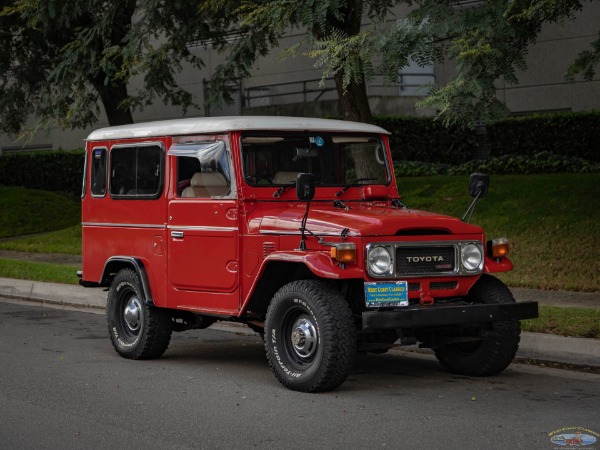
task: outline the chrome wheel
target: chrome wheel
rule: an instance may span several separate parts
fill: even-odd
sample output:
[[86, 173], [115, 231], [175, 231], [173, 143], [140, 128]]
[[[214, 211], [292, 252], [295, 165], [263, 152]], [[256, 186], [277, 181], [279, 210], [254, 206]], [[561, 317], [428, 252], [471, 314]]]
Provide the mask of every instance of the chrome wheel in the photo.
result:
[[292, 328], [291, 337], [290, 335], [292, 346], [297, 356], [303, 359], [310, 359], [316, 351], [318, 343], [318, 338], [315, 326], [308, 316], [301, 316], [296, 321]]
[[125, 307], [123, 315], [124, 319], [129, 330], [133, 332], [137, 332], [140, 328], [141, 320], [141, 313], [142, 309], [141, 304], [138, 298], [134, 294], [128, 301]]

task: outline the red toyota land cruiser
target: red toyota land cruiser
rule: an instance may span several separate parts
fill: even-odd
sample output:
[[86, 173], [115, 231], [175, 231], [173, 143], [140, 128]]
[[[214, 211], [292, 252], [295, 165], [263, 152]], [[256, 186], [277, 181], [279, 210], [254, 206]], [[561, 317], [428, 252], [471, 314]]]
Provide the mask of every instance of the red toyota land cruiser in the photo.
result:
[[[86, 162], [82, 201], [83, 255], [82, 286], [108, 286], [107, 318], [110, 340], [119, 355], [132, 359], [157, 358], [167, 349], [172, 331], [205, 328], [217, 321], [243, 322], [264, 336], [267, 359], [277, 379], [289, 389], [308, 392], [335, 389], [349, 376], [356, 351], [384, 352], [394, 343], [432, 348], [441, 364], [452, 372], [476, 376], [495, 374], [507, 367], [514, 358], [520, 338], [520, 319], [537, 317], [537, 302], [516, 303], [508, 288], [490, 273], [511, 270], [506, 239], [485, 240], [483, 229], [455, 218], [411, 209], [402, 203], [396, 186], [387, 132], [377, 126], [343, 121], [281, 117], [219, 117], [175, 120], [105, 128], [91, 133], [86, 142]], [[474, 173], [469, 188], [474, 200], [464, 217], [470, 215], [477, 199], [487, 192], [487, 176]]]

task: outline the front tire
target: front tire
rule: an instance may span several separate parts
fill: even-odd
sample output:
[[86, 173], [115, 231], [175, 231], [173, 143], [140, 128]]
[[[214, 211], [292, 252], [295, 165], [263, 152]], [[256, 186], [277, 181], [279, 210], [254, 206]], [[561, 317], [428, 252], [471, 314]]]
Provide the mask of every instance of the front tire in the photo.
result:
[[[520, 338], [520, 322], [515, 319], [491, 323], [488, 328], [492, 336], [481, 341], [472, 343], [454, 344], [434, 349], [437, 358], [444, 368], [453, 373], [471, 376], [485, 376], [498, 374], [511, 364], [516, 354]], [[469, 302], [483, 304], [506, 303], [514, 303], [515, 299], [510, 291], [503, 282], [488, 274], [483, 274], [469, 292], [468, 297]]]
[[160, 357], [168, 347], [172, 331], [171, 324], [171, 318], [161, 309], [148, 305], [145, 301], [138, 273], [131, 269], [123, 269], [117, 273], [112, 282], [108, 293], [106, 310], [109, 335], [113, 346], [120, 356], [130, 359], [150, 359]]
[[343, 383], [352, 369], [356, 352], [356, 332], [351, 311], [346, 301], [334, 287], [324, 281], [316, 280], [303, 280], [290, 283], [284, 286], [275, 294], [268, 308], [265, 324], [265, 346], [268, 362], [276, 377], [284, 386], [292, 390], [304, 392], [320, 392], [334, 389]]

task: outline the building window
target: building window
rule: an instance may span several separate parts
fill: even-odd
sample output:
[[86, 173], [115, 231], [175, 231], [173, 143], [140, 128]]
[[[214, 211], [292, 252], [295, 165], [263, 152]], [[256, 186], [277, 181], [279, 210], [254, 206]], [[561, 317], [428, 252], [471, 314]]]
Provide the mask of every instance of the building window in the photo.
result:
[[410, 59], [409, 64], [401, 69], [398, 78], [400, 96], [425, 96], [429, 94], [430, 90], [428, 86], [435, 83], [434, 65], [433, 63], [422, 66]]

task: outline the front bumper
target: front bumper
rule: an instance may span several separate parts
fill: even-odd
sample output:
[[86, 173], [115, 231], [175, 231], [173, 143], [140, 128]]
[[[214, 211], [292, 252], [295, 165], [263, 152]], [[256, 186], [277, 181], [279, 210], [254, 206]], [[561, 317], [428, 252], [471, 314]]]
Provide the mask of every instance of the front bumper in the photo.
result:
[[530, 319], [538, 317], [538, 302], [519, 302], [518, 303], [496, 304], [454, 305], [432, 305], [428, 306], [414, 305], [400, 309], [388, 310], [366, 311], [362, 313], [362, 327], [364, 331], [371, 331], [385, 329], [410, 328], [414, 329], [421, 328], [466, 325], [471, 325], [516, 319]]

